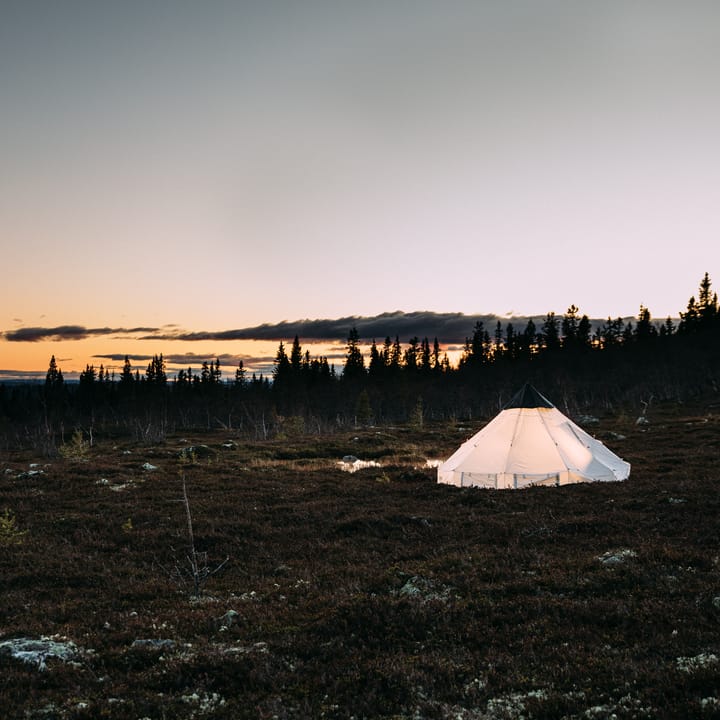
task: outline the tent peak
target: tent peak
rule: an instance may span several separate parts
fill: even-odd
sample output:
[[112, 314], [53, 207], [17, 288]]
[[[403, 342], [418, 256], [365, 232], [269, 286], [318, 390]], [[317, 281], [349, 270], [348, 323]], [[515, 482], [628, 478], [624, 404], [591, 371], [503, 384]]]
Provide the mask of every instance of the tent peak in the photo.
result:
[[529, 383], [525, 383], [521, 390], [517, 392], [509, 402], [505, 405], [503, 409], [518, 408], [554, 408], [554, 405], [542, 395]]

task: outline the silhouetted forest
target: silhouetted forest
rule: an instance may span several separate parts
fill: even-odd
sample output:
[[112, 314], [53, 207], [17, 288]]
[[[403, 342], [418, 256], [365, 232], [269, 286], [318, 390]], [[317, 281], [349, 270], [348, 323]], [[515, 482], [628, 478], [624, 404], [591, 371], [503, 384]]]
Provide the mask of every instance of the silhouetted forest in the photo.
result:
[[225, 374], [218, 360], [206, 361], [196, 373], [189, 367], [169, 379], [163, 355], [155, 355], [143, 373], [127, 360], [118, 378], [89, 364], [76, 383], [67, 383], [53, 356], [44, 384], [0, 385], [0, 433], [6, 446], [33, 445], [51, 454], [78, 429], [91, 439], [95, 433], [131, 435], [140, 442], [158, 442], [170, 432], [223, 427], [259, 439], [310, 432], [325, 433], [354, 426], [408, 423], [419, 426], [428, 421], [463, 420], [494, 415], [525, 380], [533, 383], [561, 409], [571, 414], [598, 413], [625, 408], [639, 411], [653, 402], [713, 401], [717, 398], [720, 354], [720, 309], [707, 272], [677, 322], [653, 320], [649, 309], [642, 306], [633, 322], [611, 317], [596, 327], [572, 304], [562, 317], [549, 312], [539, 327], [531, 319], [524, 328], [498, 322], [494, 328], [478, 323], [469, 331], [459, 363], [452, 365], [442, 350], [442, 338], [413, 337], [401, 344], [399, 337], [373, 340], [368, 356], [363, 354], [357, 330], [350, 327], [343, 367], [337, 370], [325, 357], [311, 356], [296, 336], [289, 348], [279, 343], [271, 378], [247, 374], [242, 364]]

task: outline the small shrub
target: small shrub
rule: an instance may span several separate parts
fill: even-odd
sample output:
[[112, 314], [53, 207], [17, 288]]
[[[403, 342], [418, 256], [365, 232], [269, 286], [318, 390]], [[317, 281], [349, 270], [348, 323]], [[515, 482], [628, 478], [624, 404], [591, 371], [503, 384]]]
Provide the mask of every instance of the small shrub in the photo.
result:
[[58, 450], [59, 454], [66, 459], [86, 460], [89, 455], [90, 443], [84, 439], [82, 430], [77, 428], [73, 434], [71, 442], [67, 444], [63, 444]]
[[0, 546], [4, 547], [22, 544], [27, 531], [22, 531], [17, 527], [15, 515], [9, 509], [5, 509], [4, 513], [0, 518]]

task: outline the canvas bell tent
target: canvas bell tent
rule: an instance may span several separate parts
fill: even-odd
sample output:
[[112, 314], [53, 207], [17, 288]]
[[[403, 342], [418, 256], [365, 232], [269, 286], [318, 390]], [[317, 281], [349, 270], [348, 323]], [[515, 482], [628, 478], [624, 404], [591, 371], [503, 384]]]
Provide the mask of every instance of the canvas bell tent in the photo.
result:
[[629, 476], [630, 464], [624, 461], [570, 420], [530, 385], [526, 384], [493, 420], [475, 435], [460, 446], [452, 456], [438, 467], [438, 482], [464, 487], [471, 486], [501, 489], [521, 488], [539, 485], [560, 485], [584, 482], [625, 480]]

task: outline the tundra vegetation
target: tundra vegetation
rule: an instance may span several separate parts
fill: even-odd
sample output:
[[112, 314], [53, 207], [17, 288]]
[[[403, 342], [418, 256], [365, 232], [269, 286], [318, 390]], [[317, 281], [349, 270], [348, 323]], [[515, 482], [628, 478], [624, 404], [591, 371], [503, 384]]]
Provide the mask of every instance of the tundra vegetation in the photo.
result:
[[[116, 381], [104, 377], [71, 389], [55, 375], [40, 389], [24, 389], [39, 402], [20, 417], [14, 389], [4, 388], [3, 441], [0, 451], [0, 704], [6, 718], [426, 718], [474, 720], [493, 718], [633, 718], [720, 717], [720, 497], [717, 492], [720, 444], [717, 300], [710, 296], [715, 313], [702, 329], [652, 334], [652, 351], [630, 335], [613, 348], [584, 347], [571, 363], [563, 331], [555, 351], [539, 350], [518, 364], [495, 357], [471, 371], [468, 359], [459, 368], [428, 370], [428, 383], [413, 385], [408, 374], [383, 387], [406, 407], [394, 417], [355, 353], [357, 397], [352, 398], [350, 380], [330, 374], [334, 400], [320, 413], [321, 394], [297, 405], [266, 381], [223, 383], [214, 364], [215, 381], [167, 382], [159, 355], [149, 376]], [[438, 486], [432, 461], [446, 457], [493, 416], [512, 390], [528, 378], [577, 421], [632, 464], [630, 480], [508, 492]], [[433, 388], [451, 393], [446, 406], [436, 403]]]

